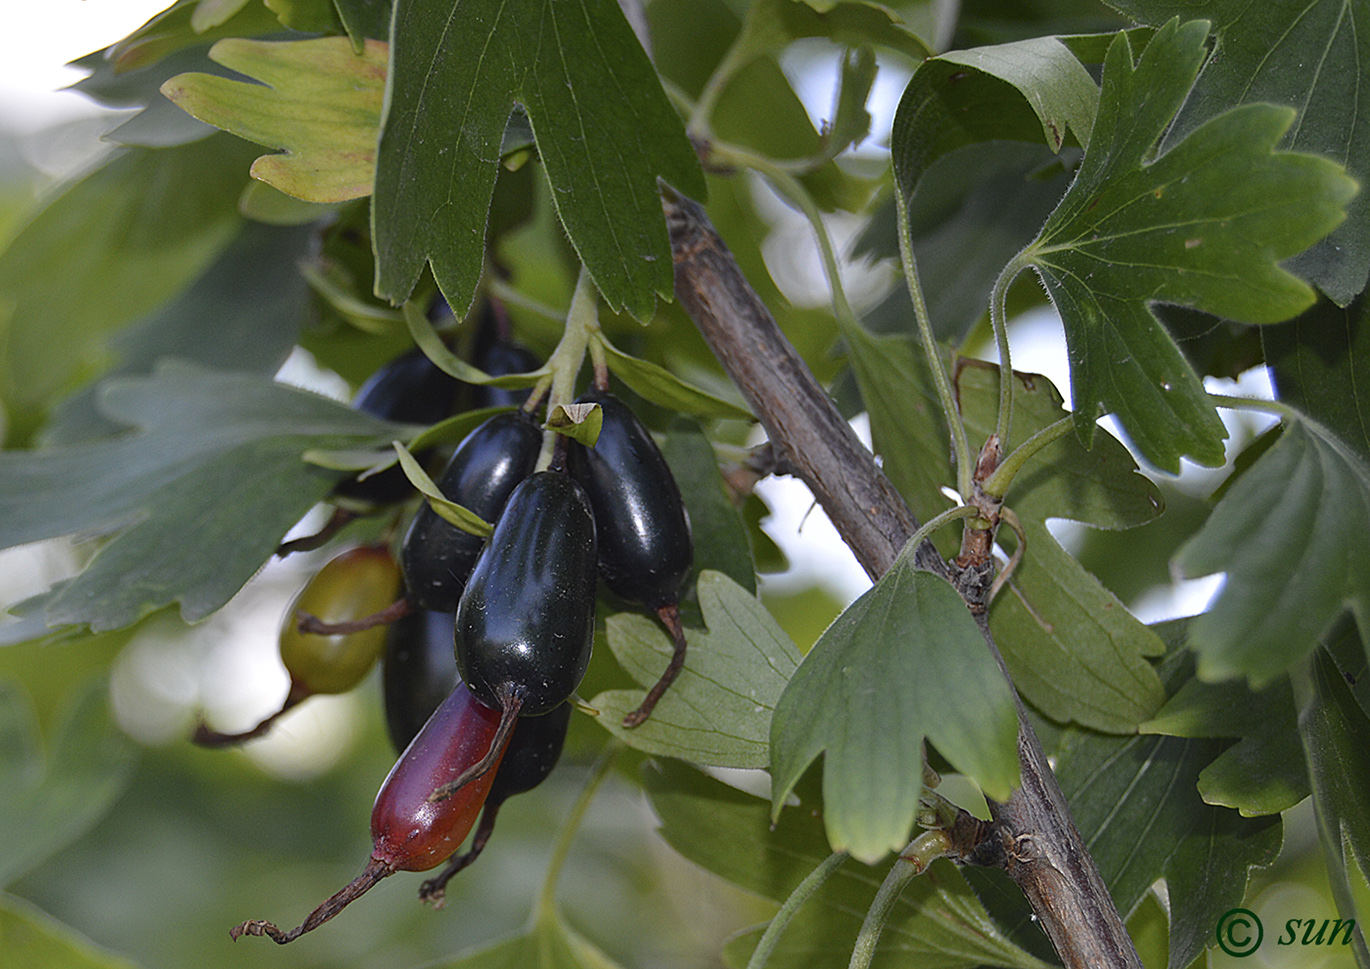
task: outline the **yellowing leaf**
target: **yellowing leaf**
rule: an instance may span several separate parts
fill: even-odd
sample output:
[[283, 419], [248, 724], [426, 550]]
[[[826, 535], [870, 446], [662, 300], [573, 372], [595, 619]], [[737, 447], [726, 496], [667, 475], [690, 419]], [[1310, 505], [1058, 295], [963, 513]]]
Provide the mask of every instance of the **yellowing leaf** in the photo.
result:
[[193, 116], [246, 139], [285, 152], [258, 158], [251, 168], [252, 175], [293, 197], [314, 202], [339, 202], [370, 195], [374, 178], [377, 140], [386, 79], [388, 46], [368, 39], [358, 55], [346, 37], [327, 37], [301, 41], [273, 42], [232, 38], [218, 42], [209, 52], [213, 61], [262, 82], [255, 84], [199, 73], [177, 75], [164, 84], [161, 92]]

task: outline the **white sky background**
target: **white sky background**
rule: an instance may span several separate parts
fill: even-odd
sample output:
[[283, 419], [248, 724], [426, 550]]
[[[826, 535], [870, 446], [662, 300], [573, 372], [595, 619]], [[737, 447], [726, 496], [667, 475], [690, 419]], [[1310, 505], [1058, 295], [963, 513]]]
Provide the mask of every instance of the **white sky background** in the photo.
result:
[[0, 18], [10, 40], [0, 64], [0, 127], [25, 135], [54, 123], [97, 115], [100, 110], [82, 95], [59, 90], [81, 79], [83, 73], [62, 65], [115, 42], [170, 5], [169, 0], [5, 0]]

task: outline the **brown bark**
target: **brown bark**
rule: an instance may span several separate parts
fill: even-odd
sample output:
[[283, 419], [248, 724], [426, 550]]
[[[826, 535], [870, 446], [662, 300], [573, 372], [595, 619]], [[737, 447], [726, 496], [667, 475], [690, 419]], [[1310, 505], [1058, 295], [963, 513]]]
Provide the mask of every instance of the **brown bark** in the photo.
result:
[[[913, 514], [833, 404], [748, 283], [700, 205], [668, 192], [664, 202], [675, 262], [675, 292], [764, 427], [779, 458], [806, 482], [866, 571], [875, 579], [885, 572], [918, 527]], [[1095, 865], [1070, 816], [1065, 800], [1015, 691], [1019, 723], [1019, 750], [1022, 784], [1006, 804], [990, 803], [1008, 874], [1021, 887], [1068, 969], [1140, 969], [1140, 961]], [[947, 578], [966, 595], [991, 651], [1007, 678], [1008, 672], [989, 632], [984, 599], [989, 587], [988, 561], [949, 566], [926, 541], [915, 552], [916, 565]]]

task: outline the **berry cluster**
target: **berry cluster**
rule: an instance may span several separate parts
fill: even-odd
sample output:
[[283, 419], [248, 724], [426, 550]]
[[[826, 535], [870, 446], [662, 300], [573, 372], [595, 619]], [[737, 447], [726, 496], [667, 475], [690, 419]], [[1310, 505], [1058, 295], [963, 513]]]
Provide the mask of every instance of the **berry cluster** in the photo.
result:
[[[503, 398], [494, 406], [520, 406], [487, 419], [458, 445], [437, 482], [442, 495], [495, 525], [486, 541], [461, 530], [424, 504], [413, 516], [402, 541], [398, 566], [386, 547], [355, 548], [331, 560], [291, 605], [281, 634], [281, 653], [293, 685], [282, 709], [249, 732], [224, 736], [201, 727], [196, 740], [216, 746], [259, 736], [283, 712], [313, 693], [343, 692], [358, 684], [383, 651], [386, 722], [400, 756], [379, 790], [371, 817], [373, 851], [363, 872], [289, 933], [262, 919], [244, 922], [231, 935], [264, 935], [284, 944], [322, 924], [385, 876], [447, 866], [422, 886], [419, 897], [438, 903], [450, 878], [473, 862], [485, 847], [503, 801], [540, 785], [560, 757], [575, 694], [589, 663], [594, 636], [597, 575], [613, 594], [656, 611], [673, 637], [675, 652], [666, 671], [624, 726], [644, 722], [683, 666], [686, 645], [676, 606], [694, 555], [690, 528], [677, 484], [649, 433], [628, 407], [600, 385], [579, 399], [602, 409], [602, 430], [593, 449], [541, 428], [532, 414], [538, 399]], [[436, 368], [412, 352], [393, 361], [365, 385], [354, 404], [385, 416], [432, 423], [447, 416], [403, 401], [411, 391], [429, 400], [454, 400]], [[339, 486], [337, 493], [346, 504], [390, 505], [409, 496], [407, 482], [378, 474]], [[538, 365], [499, 342], [500, 360], [483, 359], [487, 372]], [[466, 853], [456, 854], [474, 826], [477, 830]], [[551, 465], [537, 470], [545, 452]]]

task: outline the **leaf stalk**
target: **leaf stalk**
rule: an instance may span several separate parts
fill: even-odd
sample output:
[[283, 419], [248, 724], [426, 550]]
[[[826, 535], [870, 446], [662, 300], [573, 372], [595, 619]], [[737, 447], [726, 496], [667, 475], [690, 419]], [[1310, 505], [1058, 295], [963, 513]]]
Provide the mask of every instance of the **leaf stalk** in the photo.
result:
[[[551, 377], [547, 400], [547, 411], [549, 415], [555, 407], [573, 402], [575, 395], [575, 384], [592, 341], [592, 334], [599, 333], [597, 291], [588, 271], [582, 265], [567, 315], [562, 337], [547, 362], [546, 367]], [[557, 433], [550, 432], [544, 435], [543, 446], [535, 470], [544, 470], [551, 465]]]
[[566, 821], [559, 832], [530, 921], [535, 924], [554, 915], [556, 888], [573, 842], [583, 823], [591, 803], [610, 772], [619, 755], [627, 746], [611, 737], [592, 770], [590, 776], [568, 815]]
[[1047, 446], [1065, 436], [1073, 430], [1074, 420], [1072, 416], [1067, 416], [1040, 430], [1006, 456], [981, 487], [984, 492], [994, 498], [1003, 500], [1015, 476], [1032, 457]]
[[[964, 498], [969, 497], [972, 489], [972, 476], [974, 468], [968, 438], [935, 337], [920, 280], [913, 248], [908, 213], [908, 203], [902, 187], [896, 185], [895, 196], [899, 244], [902, 265], [907, 287], [913, 304], [920, 340], [927, 356], [936, 392], [948, 424], [955, 461], [958, 493]], [[1007, 353], [1005, 346], [1000, 353]]]
[[999, 356], [1000, 374], [1000, 396], [996, 430], [1001, 447], [1009, 448], [1013, 403], [1013, 374], [1007, 324], [1006, 303], [1008, 290], [1014, 280], [1029, 264], [1028, 249], [1023, 249], [1009, 262], [997, 277], [990, 296], [990, 317]]
[[746, 969], [764, 969], [782, 934], [799, 910], [842, 864], [848, 857], [848, 853], [839, 851], [831, 854], [808, 874], [791, 893], [768, 925], [747, 963]]

